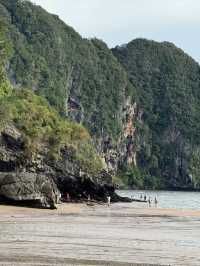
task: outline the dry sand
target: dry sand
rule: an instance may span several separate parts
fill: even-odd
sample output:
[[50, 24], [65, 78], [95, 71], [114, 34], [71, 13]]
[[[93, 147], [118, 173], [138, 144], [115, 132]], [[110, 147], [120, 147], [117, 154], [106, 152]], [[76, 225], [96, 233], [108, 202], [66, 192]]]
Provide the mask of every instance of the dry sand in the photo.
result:
[[0, 231], [1, 229], [1, 223], [4, 222], [16, 222], [24, 220], [30, 221], [36, 219], [44, 221], [49, 219], [49, 218], [54, 220], [56, 224], [57, 218], [58, 216], [65, 215], [78, 215], [83, 211], [84, 205], [85, 204], [79, 204], [69, 203], [67, 204], [59, 204], [57, 205], [57, 209], [53, 210], [49, 209], [43, 209], [24, 207], [18, 206], [4, 205], [0, 205]]
[[0, 205], [0, 213], [3, 214], [18, 213], [24, 212], [25, 213], [57, 213], [61, 212], [70, 213], [78, 213], [80, 210], [83, 205], [84, 207], [84, 204], [67, 203], [68, 204], [58, 204], [57, 206], [57, 210], [44, 209], [40, 209], [34, 208], [24, 207], [8, 205]]

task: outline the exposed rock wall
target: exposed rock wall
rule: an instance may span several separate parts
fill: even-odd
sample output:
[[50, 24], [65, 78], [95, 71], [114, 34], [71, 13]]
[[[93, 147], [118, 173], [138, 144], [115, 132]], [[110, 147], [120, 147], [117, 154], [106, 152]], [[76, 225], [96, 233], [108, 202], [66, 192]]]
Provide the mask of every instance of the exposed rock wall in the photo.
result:
[[10, 125], [0, 132], [0, 200], [20, 203], [37, 207], [50, 208], [56, 208], [61, 193], [64, 197], [67, 192], [72, 200], [86, 200], [90, 194], [91, 199], [102, 201], [106, 201], [109, 194], [113, 202], [121, 198], [117, 196], [114, 191], [115, 190], [112, 184], [112, 176], [105, 171], [104, 171], [97, 176], [92, 176], [87, 173], [83, 172], [77, 162], [73, 158], [73, 152], [68, 148], [62, 148], [61, 153], [61, 157], [56, 161], [48, 159], [48, 146], [38, 153], [31, 156], [27, 156], [24, 147], [23, 137], [19, 130], [12, 125]]
[[116, 142], [113, 142], [112, 137], [108, 136], [100, 138], [99, 152], [104, 161], [107, 166], [108, 171], [112, 173], [116, 173], [119, 167], [123, 165], [124, 166], [137, 165], [136, 157], [137, 153], [137, 144], [136, 146], [137, 138], [137, 129], [136, 125], [140, 118], [140, 112], [137, 106], [136, 102], [132, 102], [132, 100], [129, 96], [125, 102], [124, 102], [120, 118], [122, 126], [122, 130], [120, 135]]
[[52, 178], [46, 172], [40, 173], [36, 171], [38, 170], [32, 167], [33, 162], [27, 158], [24, 151], [23, 142], [23, 137], [19, 131], [15, 127], [10, 125], [3, 130], [0, 135], [0, 197], [8, 201], [23, 202], [32, 204], [36, 206], [51, 208], [54, 208], [56, 203], [59, 196], [59, 192], [56, 184]]
[[127, 160], [132, 162], [133, 142], [133, 132], [129, 134], [131, 136], [124, 136], [127, 112], [133, 112], [130, 110], [122, 110], [127, 107], [128, 88], [133, 91], [134, 89], [129, 82], [125, 72], [105, 43], [97, 39], [89, 40], [84, 39], [70, 27], [66, 25], [56, 16], [51, 15], [41, 8], [27, 1], [22, 1], [0, 0], [0, 11], [8, 26], [8, 35], [12, 49], [12, 53], [7, 68], [8, 77], [15, 88], [26, 87], [31, 88], [39, 94], [46, 97], [51, 105], [52, 105], [64, 116], [84, 125], [89, 131], [99, 152], [107, 165], [108, 170], [116, 171], [119, 161]]

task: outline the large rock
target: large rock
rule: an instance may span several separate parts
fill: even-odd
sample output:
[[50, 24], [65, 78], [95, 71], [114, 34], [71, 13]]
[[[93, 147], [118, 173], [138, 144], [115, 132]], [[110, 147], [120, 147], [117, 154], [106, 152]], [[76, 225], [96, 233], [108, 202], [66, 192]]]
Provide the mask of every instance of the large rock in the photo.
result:
[[6, 126], [2, 132], [2, 135], [7, 145], [10, 146], [11, 149], [16, 148], [20, 148], [22, 147], [24, 143], [23, 140], [22, 135], [14, 126], [8, 125], [10, 126]]
[[17, 173], [0, 173], [0, 194], [5, 200], [18, 202], [23, 202], [24, 204], [48, 208], [55, 208], [55, 204], [57, 200], [59, 193], [56, 186], [54, 182], [45, 175], [23, 172]]
[[24, 144], [23, 137], [19, 131], [13, 125], [9, 125], [1, 131], [0, 138], [0, 197], [1, 201], [6, 201], [18, 203], [22, 203], [28, 205], [39, 207], [50, 208], [55, 208], [60, 193], [55, 183], [51, 177], [49, 177], [43, 170], [43, 173], [36, 171], [38, 170], [35, 164], [33, 158], [26, 158], [23, 142]]

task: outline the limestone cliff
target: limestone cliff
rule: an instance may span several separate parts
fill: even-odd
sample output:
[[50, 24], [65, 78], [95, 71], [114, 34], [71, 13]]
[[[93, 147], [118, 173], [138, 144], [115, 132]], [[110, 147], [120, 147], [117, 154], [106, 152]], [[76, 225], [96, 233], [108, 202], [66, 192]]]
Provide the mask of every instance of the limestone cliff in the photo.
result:
[[138, 123], [137, 164], [143, 178], [143, 185], [148, 187], [153, 185], [161, 188], [176, 189], [200, 189], [199, 147], [200, 123], [199, 117], [200, 111], [200, 67], [194, 60], [173, 44], [166, 42], [161, 43], [140, 39], [136, 39], [124, 46], [113, 49], [113, 53], [124, 67], [128, 74], [130, 82], [134, 85], [137, 91], [138, 101], [138, 105], [142, 112], [141, 121]]
[[[126, 45], [110, 50], [104, 42], [96, 39], [85, 39], [55, 16], [50, 14], [40, 7], [27, 1], [0, 0], [0, 10], [1, 18], [7, 26], [7, 35], [11, 52], [6, 65], [6, 71], [10, 81], [15, 88], [30, 88], [38, 95], [44, 96], [63, 118], [75, 121], [87, 128], [92, 138], [92, 142], [102, 159], [107, 172], [116, 174], [118, 169], [132, 187], [149, 188], [186, 189], [200, 189], [200, 183], [199, 173], [200, 169], [199, 148], [200, 122], [199, 118], [200, 108], [200, 67], [196, 62], [173, 44], [165, 42], [161, 43], [139, 39], [133, 41]], [[87, 166], [90, 165], [87, 157]]]
[[[118, 162], [124, 160], [134, 160], [131, 157], [131, 147], [132, 143], [131, 136], [125, 136], [123, 132], [125, 130], [124, 125], [128, 111], [122, 109], [127, 108], [127, 94], [134, 105], [134, 99], [133, 95], [134, 89], [128, 81], [126, 73], [108, 48], [106, 44], [101, 41], [96, 39], [88, 40], [84, 39], [70, 27], [66, 25], [57, 17], [48, 13], [40, 7], [32, 4], [27, 1], [23, 1], [0, 0], [0, 12], [7, 24], [8, 28], [8, 38], [12, 47], [12, 53], [7, 66], [7, 70], [8, 76], [11, 82], [16, 88], [21, 87], [26, 87], [31, 88], [38, 94], [46, 97], [49, 102], [59, 111], [61, 115], [84, 125], [89, 131], [99, 152], [107, 163], [108, 169], [116, 170], [118, 166]], [[126, 153], [127, 145], [129, 145], [129, 155]]]

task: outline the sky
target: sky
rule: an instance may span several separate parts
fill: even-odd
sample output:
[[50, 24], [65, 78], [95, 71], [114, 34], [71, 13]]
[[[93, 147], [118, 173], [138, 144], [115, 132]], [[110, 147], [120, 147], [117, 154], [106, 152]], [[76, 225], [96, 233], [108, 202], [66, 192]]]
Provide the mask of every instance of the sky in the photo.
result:
[[197, 61], [200, 62], [200, 0], [32, 0], [35, 4], [39, 4], [51, 13], [57, 14], [64, 21], [71, 26], [83, 36], [89, 38], [96, 37], [105, 41], [109, 47], [113, 47], [127, 43], [136, 38], [145, 38], [157, 41], [168, 41], [172, 42], [189, 54]]

